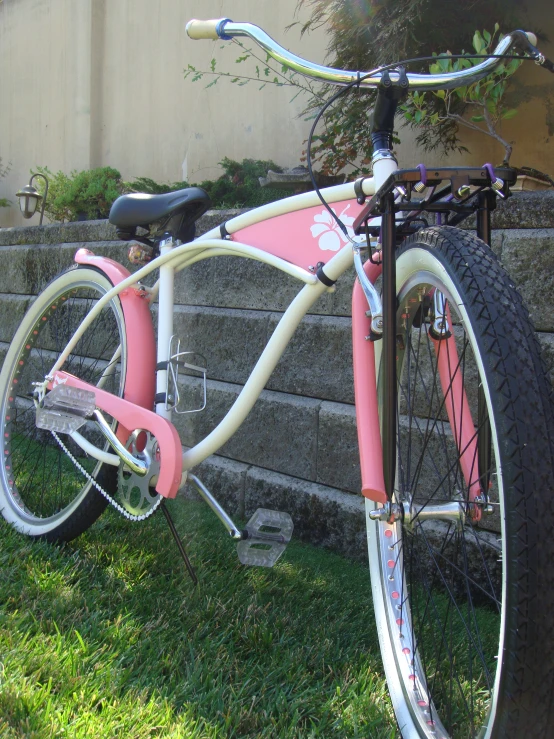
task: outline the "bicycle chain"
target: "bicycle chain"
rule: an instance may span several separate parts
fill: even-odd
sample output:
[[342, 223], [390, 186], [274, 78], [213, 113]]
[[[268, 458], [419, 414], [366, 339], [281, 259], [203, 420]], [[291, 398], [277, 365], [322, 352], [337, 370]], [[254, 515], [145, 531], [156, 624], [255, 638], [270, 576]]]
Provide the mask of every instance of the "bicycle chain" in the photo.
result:
[[92, 484], [107, 500], [114, 508], [126, 518], [132, 521], [140, 521], [144, 520], [153, 514], [162, 502], [162, 496], [158, 494], [158, 499], [150, 509], [144, 514], [138, 515], [134, 515], [128, 512], [113, 499], [108, 492], [104, 490], [100, 484], [88, 473], [76, 459], [62, 441], [55, 431], [50, 431], [62, 449], [74, 464]]

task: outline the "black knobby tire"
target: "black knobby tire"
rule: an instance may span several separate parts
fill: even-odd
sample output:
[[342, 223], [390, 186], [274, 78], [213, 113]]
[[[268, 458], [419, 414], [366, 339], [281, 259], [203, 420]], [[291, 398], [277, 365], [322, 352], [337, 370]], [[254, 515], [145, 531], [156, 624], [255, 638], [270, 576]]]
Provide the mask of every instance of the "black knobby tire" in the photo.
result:
[[[105, 510], [107, 501], [67, 455], [51, 432], [36, 428], [33, 383], [42, 381], [84, 318], [92, 308], [113, 286], [104, 274], [91, 267], [79, 267], [68, 270], [52, 281], [31, 305], [6, 352], [0, 378], [0, 508], [5, 519], [23, 533], [53, 541], [69, 541], [85, 531]], [[79, 340], [62, 369], [94, 385], [101, 384], [108, 391], [123, 396], [127, 349], [124, 319], [120, 301], [117, 297], [107, 303]], [[80, 465], [110, 494], [114, 496], [117, 486], [117, 468], [90, 458], [68, 435], [60, 434], [60, 438]], [[87, 440], [102, 448], [104, 442], [93, 424], [88, 422], [78, 430]]]
[[[398, 521], [371, 520], [368, 513], [377, 506], [369, 501], [366, 507], [372, 588], [384, 665], [401, 732], [406, 737], [499, 737], [548, 736], [552, 712], [553, 662], [554, 498], [553, 450], [554, 428], [550, 385], [545, 377], [536, 338], [521, 299], [490, 248], [468, 232], [446, 226], [421, 230], [400, 248], [397, 259], [398, 312], [397, 317], [398, 444], [395, 493]], [[475, 485], [476, 477], [464, 478], [460, 457], [472, 450], [470, 476], [478, 469], [477, 488], [487, 494], [492, 516], [470, 501], [469, 484]], [[454, 394], [453, 416], [462, 419], [462, 405], [472, 412], [463, 444], [456, 441], [462, 431], [458, 424], [451, 427], [447, 407]], [[446, 327], [437, 333], [434, 295], [443, 295], [451, 314]], [[437, 369], [437, 354], [448, 351], [449, 381], [442, 387]], [[432, 504], [441, 506], [441, 517], [424, 519]], [[466, 395], [455, 392], [455, 375], [461, 379]], [[489, 453], [481, 440], [487, 431], [492, 439]], [[445, 510], [464, 511], [447, 521]], [[479, 395], [486, 400], [486, 412], [479, 403]], [[473, 519], [476, 510], [482, 512], [479, 522]]]

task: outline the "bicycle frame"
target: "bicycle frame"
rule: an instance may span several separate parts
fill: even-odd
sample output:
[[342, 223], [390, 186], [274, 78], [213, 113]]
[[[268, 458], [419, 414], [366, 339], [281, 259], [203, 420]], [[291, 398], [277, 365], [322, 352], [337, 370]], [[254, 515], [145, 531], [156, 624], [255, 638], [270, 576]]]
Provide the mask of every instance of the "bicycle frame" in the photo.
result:
[[[178, 480], [158, 482], [156, 489], [163, 495], [174, 497], [190, 469], [221, 448], [242, 424], [262, 391], [301, 320], [324, 292], [335, 290], [320, 282], [314, 271], [325, 261], [325, 275], [334, 282], [353, 265], [353, 247], [337, 229], [314, 192], [287, 198], [240, 215], [225, 224], [226, 238], [221, 238], [222, 229], [216, 228], [191, 243], [175, 246], [163, 246], [159, 257], [132, 275], [112, 260], [94, 255], [83, 248], [75, 256], [76, 263], [92, 265], [106, 273], [115, 285], [85, 318], [49, 373], [50, 385], [61, 382], [80, 387], [86, 386], [62, 370], [63, 364], [82, 334], [106, 304], [116, 296], [120, 299], [128, 325], [136, 328], [127, 333], [128, 353], [148, 367], [152, 367], [154, 349], [145, 313], [145, 295], [150, 303], [159, 292], [158, 318], [157, 392], [165, 391], [169, 343], [173, 330], [173, 280], [175, 273], [199, 261], [218, 256], [237, 256], [257, 260], [281, 270], [304, 284], [282, 317], [236, 401], [217, 427], [194, 447], [182, 453], [182, 473]], [[353, 296], [353, 316], [355, 385], [362, 467], [362, 491], [365, 496], [382, 504], [386, 499], [382, 471], [381, 446], [375, 384], [375, 356], [373, 343], [365, 340], [371, 329], [361, 285], [356, 281]], [[123, 425], [117, 436], [124, 442], [131, 428], [143, 428], [153, 433], [151, 411], [154, 387], [137, 368], [137, 361], [128, 362], [124, 399], [111, 400], [107, 393], [96, 394], [99, 407], [117, 418]], [[323, 195], [347, 223], [352, 223], [362, 207], [357, 201], [353, 183], [324, 189]], [[165, 443], [160, 442], [161, 456], [171, 469], [176, 470], [176, 447], [172, 435], [166, 433]], [[139, 282], [158, 268], [161, 276], [153, 289], [146, 290]], [[163, 402], [156, 404], [156, 415], [171, 426], [171, 412]], [[373, 281], [380, 275], [380, 266], [365, 267], [369, 277]], [[375, 182], [369, 178], [364, 181], [364, 194], [373, 195]], [[133, 407], [133, 424], [129, 420], [130, 409], [121, 419], [122, 409], [128, 405]], [[158, 435], [163, 425], [158, 424]]]
[[[155, 488], [164, 497], [174, 497], [185, 481], [188, 471], [219, 450], [241, 426], [265, 386], [301, 320], [324, 292], [335, 289], [326, 283], [337, 281], [354, 263], [353, 245], [337, 227], [315, 193], [305, 193], [266, 205], [238, 216], [189, 243], [176, 245], [170, 240], [161, 243], [161, 255], [132, 275], [117, 263], [81, 248], [75, 256], [76, 263], [92, 265], [104, 272], [115, 285], [85, 318], [48, 375], [49, 388], [60, 382], [96, 392], [97, 405], [119, 421], [118, 439], [125, 444], [132, 429], [145, 429], [158, 439], [163, 465]], [[190, 449], [183, 452], [165, 400], [170, 341], [173, 334], [174, 274], [195, 263], [216, 256], [236, 256], [257, 260], [281, 270], [304, 284], [283, 315], [233, 406], [212, 432]], [[363, 496], [383, 505], [388, 499], [383, 457], [382, 431], [377, 401], [375, 344], [370, 340], [371, 324], [366, 295], [357, 279], [353, 289], [352, 312], [354, 383]], [[127, 363], [124, 399], [118, 398], [84, 383], [63, 371], [63, 364], [82, 334], [106, 304], [116, 296], [121, 300], [127, 325], [127, 352], [134, 360]], [[365, 207], [356, 198], [354, 183], [323, 189], [322, 194], [349, 227]], [[157, 355], [147, 306], [159, 295]], [[464, 465], [464, 475], [474, 498], [478, 493], [474, 461]], [[368, 260], [363, 267], [371, 284], [381, 275], [381, 265]], [[448, 388], [451, 382], [449, 363], [439, 362], [442, 388]], [[139, 282], [158, 268], [161, 275], [154, 288], [144, 288]], [[364, 194], [375, 194], [375, 180], [363, 179]], [[455, 387], [451, 391], [459, 396], [459, 407], [465, 407], [463, 390]], [[154, 394], [154, 365], [156, 369], [156, 414], [151, 411]], [[101, 452], [86, 448], [89, 453], [102, 460]], [[325, 266], [323, 283], [315, 272]], [[473, 449], [464, 456], [467, 460], [476, 458]], [[450, 357], [454, 356], [455, 344], [452, 339]], [[326, 262], [322, 261], [330, 252], [333, 256]], [[454, 417], [454, 429], [460, 423]]]

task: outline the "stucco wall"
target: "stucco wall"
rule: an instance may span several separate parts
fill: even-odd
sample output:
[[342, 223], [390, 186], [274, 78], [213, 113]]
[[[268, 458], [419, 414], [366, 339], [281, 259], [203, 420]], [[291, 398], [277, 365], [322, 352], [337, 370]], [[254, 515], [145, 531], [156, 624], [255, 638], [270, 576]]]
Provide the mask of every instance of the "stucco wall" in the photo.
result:
[[[298, 164], [310, 124], [297, 116], [303, 107], [302, 97], [290, 102], [293, 94], [289, 88], [267, 87], [259, 92], [256, 82], [240, 88], [223, 80], [206, 91], [204, 83], [183, 79], [183, 71], [189, 63], [200, 69], [208, 69], [212, 58], [218, 59], [218, 69], [238, 72], [243, 68], [233, 62], [241, 51], [230, 43], [189, 41], [184, 30], [187, 19], [229, 16], [258, 24], [288, 48], [319, 63], [325, 59], [325, 31], [301, 38], [297, 28], [284, 32], [293, 19], [297, 0], [232, 0], [20, 0], [0, 0], [0, 157], [13, 168], [8, 177], [0, 181], [0, 197], [10, 197], [16, 208], [0, 209], [0, 226], [23, 224], [13, 194], [28, 181], [29, 171], [38, 164], [66, 171], [104, 165], [117, 167], [126, 179], [143, 175], [162, 181], [186, 179], [197, 181], [218, 175], [217, 163], [225, 156], [240, 160], [245, 157], [270, 158], [287, 167]], [[521, 105], [520, 113], [505, 125], [505, 136], [518, 142], [512, 161], [554, 173], [554, 76], [529, 64], [518, 74], [519, 96], [523, 100], [539, 86], [539, 99]], [[486, 138], [468, 137], [472, 161], [500, 161], [501, 149]], [[536, 26], [554, 38], [554, 15], [551, 0], [533, 0]], [[399, 149], [406, 167], [426, 158], [413, 144], [413, 135], [406, 131]], [[554, 57], [553, 44], [543, 44], [546, 53]], [[458, 163], [469, 158], [459, 154], [453, 160]], [[545, 113], [550, 113], [550, 128], [544, 123]]]
[[[196, 181], [218, 176], [217, 163], [225, 156], [239, 160], [245, 157], [272, 159], [288, 167], [299, 163], [308, 124], [297, 117], [303, 106], [300, 98], [291, 104], [292, 90], [269, 88], [258, 94], [258, 84], [241, 87], [220, 82], [208, 91], [205, 82], [184, 81], [183, 71], [189, 63], [208, 70], [213, 56], [221, 60], [219, 67], [235, 71], [239, 47], [213, 42], [192, 42], [185, 34], [185, 23], [191, 18], [221, 17], [228, 15], [258, 24], [286, 44], [318, 62], [323, 60], [325, 42], [323, 33], [300, 39], [299, 31], [282, 31], [292, 21], [297, 0], [281, 0], [277, 3], [236, 0], [232, 4], [214, 0], [54, 0], [5, 0], [0, 3], [0, 156], [5, 164], [11, 161], [11, 174], [0, 182], [0, 196], [16, 201], [12, 194], [29, 179], [29, 170], [37, 164], [66, 171], [104, 165], [118, 167], [125, 178], [146, 175], [161, 181], [189, 179]], [[0, 209], [0, 226], [24, 224], [16, 208]]]

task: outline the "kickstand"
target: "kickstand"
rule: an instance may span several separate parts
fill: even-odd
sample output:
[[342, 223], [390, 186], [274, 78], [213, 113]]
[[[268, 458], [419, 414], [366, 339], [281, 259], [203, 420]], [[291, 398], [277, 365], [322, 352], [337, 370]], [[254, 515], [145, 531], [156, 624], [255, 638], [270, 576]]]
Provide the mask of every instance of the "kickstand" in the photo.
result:
[[180, 539], [177, 530], [164, 501], [161, 501], [160, 507], [166, 519], [167, 523], [176, 543], [180, 553], [184, 561], [189, 574], [195, 586], [197, 585], [198, 581], [195, 571]]

